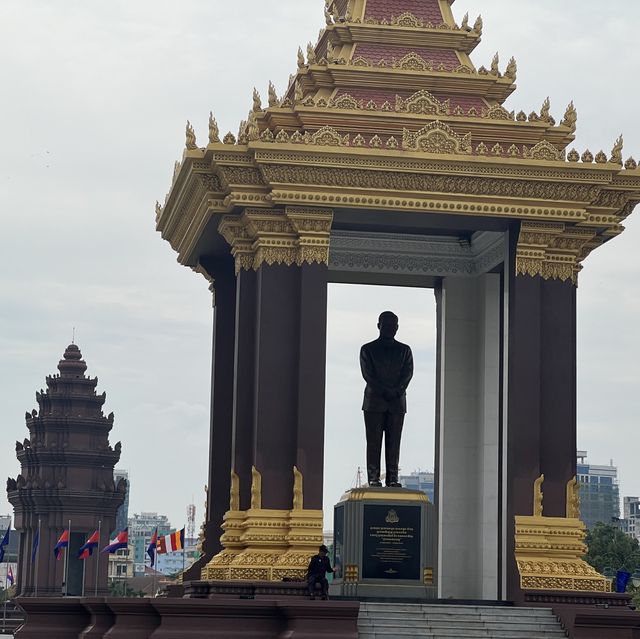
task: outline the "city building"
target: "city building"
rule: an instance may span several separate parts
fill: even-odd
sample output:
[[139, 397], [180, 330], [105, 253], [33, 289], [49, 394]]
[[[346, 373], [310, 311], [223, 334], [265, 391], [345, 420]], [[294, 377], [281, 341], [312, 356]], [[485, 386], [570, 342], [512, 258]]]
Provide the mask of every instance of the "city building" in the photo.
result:
[[610, 465], [598, 465], [587, 463], [587, 451], [577, 451], [577, 474], [580, 485], [581, 517], [589, 529], [599, 522], [608, 524], [619, 521], [620, 516], [620, 500], [617, 469], [611, 460]]
[[622, 521], [622, 528], [624, 532], [630, 536], [640, 540], [640, 498], [631, 496], [625, 496], [623, 499], [623, 510], [624, 518]]
[[152, 536], [157, 528], [159, 536], [171, 533], [172, 528], [167, 516], [153, 512], [144, 512], [134, 515], [128, 519], [129, 535], [129, 546], [133, 563], [133, 572], [135, 576], [143, 576], [145, 573], [145, 566], [149, 561], [146, 552]]
[[126, 490], [123, 504], [118, 509], [116, 515], [115, 531], [111, 532], [118, 532], [125, 529], [128, 525], [128, 521], [129, 499], [130, 491], [129, 474], [127, 470], [118, 469], [114, 469], [114, 479], [117, 485], [122, 480], [124, 480], [126, 486]]
[[[18, 534], [12, 530], [9, 537], [9, 543], [5, 548], [5, 555], [4, 560], [0, 565], [0, 588], [4, 588], [6, 581], [9, 568], [10, 566], [15, 577], [17, 574], [17, 566], [19, 539]], [[0, 515], [0, 540], [3, 539], [7, 528], [11, 525], [12, 519], [10, 515]]]
[[156, 570], [160, 573], [166, 576], [176, 575], [189, 567], [201, 556], [196, 546], [197, 540], [193, 539], [189, 540], [185, 538], [186, 546], [183, 559], [183, 552], [181, 551], [165, 554], [161, 554], [157, 555]]
[[435, 503], [435, 476], [433, 472], [415, 471], [408, 475], [399, 475], [399, 481], [405, 489], [417, 490], [425, 492], [432, 503]]

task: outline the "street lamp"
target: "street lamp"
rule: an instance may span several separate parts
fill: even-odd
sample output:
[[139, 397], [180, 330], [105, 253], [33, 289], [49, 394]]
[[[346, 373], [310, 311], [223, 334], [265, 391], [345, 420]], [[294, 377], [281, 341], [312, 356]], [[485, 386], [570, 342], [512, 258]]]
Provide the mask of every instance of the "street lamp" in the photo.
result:
[[632, 575], [631, 579], [633, 584], [635, 588], [640, 588], [640, 571], [638, 568]]

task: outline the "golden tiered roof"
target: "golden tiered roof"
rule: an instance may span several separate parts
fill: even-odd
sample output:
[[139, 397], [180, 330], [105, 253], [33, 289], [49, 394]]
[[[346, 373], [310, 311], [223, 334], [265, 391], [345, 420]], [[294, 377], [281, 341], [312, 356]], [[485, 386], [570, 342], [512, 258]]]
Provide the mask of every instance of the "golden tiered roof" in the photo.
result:
[[454, 0], [328, 0], [325, 10], [326, 24], [317, 42], [298, 51], [298, 68], [282, 98], [270, 82], [266, 105], [255, 90], [252, 108], [236, 136], [229, 133], [221, 139], [215, 119], [211, 115], [208, 146], [199, 148], [192, 126], [187, 124], [186, 149], [164, 206], [157, 205], [157, 228], [172, 245], [182, 263], [196, 268], [211, 228], [217, 228], [222, 217], [248, 207], [270, 211], [303, 206], [333, 209], [392, 211], [521, 220], [517, 272], [575, 281], [583, 259], [595, 248], [624, 230], [621, 224], [640, 199], [640, 171], [631, 157], [624, 164], [622, 137], [616, 140], [610, 153], [568, 150], [574, 139], [578, 114], [572, 102], [559, 123], [554, 120], [548, 98], [539, 111], [514, 113], [502, 105], [515, 89], [517, 66], [513, 57], [503, 69], [497, 54], [488, 66], [476, 68], [469, 56], [482, 38], [483, 19], [455, 22], [451, 9]]

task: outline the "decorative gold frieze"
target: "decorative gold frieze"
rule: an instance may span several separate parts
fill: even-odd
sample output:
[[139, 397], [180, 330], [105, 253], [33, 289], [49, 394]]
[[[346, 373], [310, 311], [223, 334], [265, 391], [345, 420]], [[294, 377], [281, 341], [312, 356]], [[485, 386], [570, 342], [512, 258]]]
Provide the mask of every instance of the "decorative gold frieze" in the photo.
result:
[[563, 281], [571, 280], [576, 283], [581, 268], [581, 261], [591, 252], [587, 249], [596, 236], [597, 232], [594, 228], [569, 226], [563, 223], [545, 223], [524, 221], [521, 225], [517, 251], [516, 270], [518, 275], [540, 276], [544, 279], [557, 279]]
[[434, 121], [416, 132], [412, 132], [407, 129], [403, 129], [403, 149], [407, 150], [420, 151], [427, 153], [446, 154], [466, 154], [471, 153], [471, 134], [469, 133], [463, 136], [456, 134], [451, 127], [446, 124], [439, 121]]
[[[321, 510], [305, 510], [302, 506], [303, 477], [298, 469], [294, 468], [292, 511], [261, 508], [262, 479], [258, 469], [252, 468], [251, 509], [247, 511], [229, 510], [224, 517], [222, 543], [223, 549], [202, 571], [202, 580], [255, 580], [278, 581], [285, 579], [304, 580], [309, 559], [315, 554], [322, 541], [322, 530], [323, 514]], [[234, 499], [232, 490], [231, 506]]]
[[579, 507], [576, 503], [577, 485], [575, 478], [567, 484], [567, 518], [545, 517], [535, 514], [536, 510], [541, 512], [542, 486], [543, 476], [536, 481], [534, 492], [540, 503], [534, 505], [534, 516], [515, 516], [515, 556], [520, 576], [520, 585], [523, 590], [549, 590], [607, 592], [611, 592], [611, 582], [582, 559], [587, 549], [584, 542], [586, 535], [586, 527], [579, 517]]
[[231, 246], [236, 263], [236, 271], [253, 269], [257, 270], [263, 265], [285, 264], [289, 266], [315, 263], [328, 264], [329, 239], [333, 217], [333, 210], [324, 208], [310, 208], [288, 207], [283, 210], [246, 209], [240, 216], [225, 216], [219, 226], [219, 232]]

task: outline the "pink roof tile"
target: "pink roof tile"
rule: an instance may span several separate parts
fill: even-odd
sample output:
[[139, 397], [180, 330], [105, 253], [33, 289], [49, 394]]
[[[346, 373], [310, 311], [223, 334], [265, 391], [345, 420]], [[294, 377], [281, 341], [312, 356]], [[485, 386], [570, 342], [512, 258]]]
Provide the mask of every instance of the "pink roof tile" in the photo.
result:
[[373, 63], [378, 63], [381, 59], [389, 62], [394, 58], [398, 60], [411, 53], [416, 53], [426, 61], [432, 61], [436, 67], [443, 62], [447, 70], [456, 69], [461, 63], [454, 50], [440, 49], [433, 49], [418, 47], [397, 46], [367, 43], [358, 43], [353, 54], [353, 58], [362, 57]]
[[373, 18], [377, 20], [388, 19], [399, 16], [405, 12], [409, 12], [426, 22], [430, 22], [435, 25], [443, 23], [443, 19], [438, 0], [367, 0], [365, 18]]

